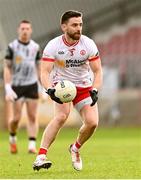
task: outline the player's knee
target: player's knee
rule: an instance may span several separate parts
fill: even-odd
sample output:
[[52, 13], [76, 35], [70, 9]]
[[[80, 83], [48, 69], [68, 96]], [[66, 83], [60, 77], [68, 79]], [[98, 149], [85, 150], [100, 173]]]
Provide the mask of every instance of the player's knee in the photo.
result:
[[89, 121], [87, 124], [87, 125], [90, 129], [94, 129], [97, 128], [98, 124], [98, 122], [93, 121]]
[[13, 120], [14, 123], [18, 123], [21, 118], [21, 113], [16, 113]]
[[17, 126], [19, 122], [19, 119], [15, 118], [13, 119], [11, 119], [8, 124], [11, 125]]
[[59, 114], [57, 118], [57, 122], [61, 125], [63, 125], [67, 118], [68, 118], [68, 114], [62, 113], [60, 114]]
[[33, 123], [37, 122], [36, 121], [36, 116], [32, 114], [30, 115], [29, 116], [29, 121]]

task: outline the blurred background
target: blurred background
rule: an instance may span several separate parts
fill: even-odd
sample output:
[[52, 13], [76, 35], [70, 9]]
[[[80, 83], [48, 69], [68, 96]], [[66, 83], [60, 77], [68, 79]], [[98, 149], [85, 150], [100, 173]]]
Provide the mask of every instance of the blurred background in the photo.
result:
[[[0, 100], [0, 113], [1, 121], [0, 125], [2, 129], [6, 127], [6, 119], [4, 95], [3, 80], [3, 60], [8, 43], [17, 37], [16, 30], [19, 22], [24, 19], [31, 21], [33, 28], [33, 39], [40, 44], [42, 50], [43, 50], [48, 41], [56, 36], [61, 34], [60, 27], [60, 17], [63, 12], [72, 9], [80, 11], [83, 13], [84, 25], [83, 33], [93, 39], [96, 43], [101, 56], [104, 74], [104, 84], [99, 96], [99, 100], [100, 126], [141, 126], [141, 93], [140, 89], [141, 85], [141, 13], [141, 0], [66, 0], [0, 0]], [[38, 112], [40, 126], [45, 126], [53, 116], [53, 106], [52, 101], [48, 99], [45, 103], [40, 101]], [[79, 115], [73, 108], [70, 116], [65, 126], [79, 126], [81, 122]], [[23, 109], [23, 117], [20, 126], [24, 128], [26, 120], [26, 115]]]

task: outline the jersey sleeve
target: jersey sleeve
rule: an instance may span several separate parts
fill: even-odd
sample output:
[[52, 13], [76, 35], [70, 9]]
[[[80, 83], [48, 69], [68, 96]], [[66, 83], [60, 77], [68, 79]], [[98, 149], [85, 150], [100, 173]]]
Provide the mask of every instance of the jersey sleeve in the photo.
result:
[[41, 54], [41, 50], [39, 46], [38, 49], [35, 60], [36, 60], [36, 63], [38, 63], [42, 56]]
[[93, 40], [92, 39], [89, 43], [89, 55], [88, 60], [90, 61], [94, 61], [99, 59], [99, 52], [97, 47]]
[[56, 45], [55, 45], [54, 41], [50, 41], [46, 46], [43, 52], [42, 59], [43, 61], [47, 61], [54, 62], [55, 60], [55, 49]]
[[12, 62], [14, 53], [12, 47], [9, 46], [11, 45], [8, 45], [5, 56], [5, 59], [10, 60], [11, 60]]

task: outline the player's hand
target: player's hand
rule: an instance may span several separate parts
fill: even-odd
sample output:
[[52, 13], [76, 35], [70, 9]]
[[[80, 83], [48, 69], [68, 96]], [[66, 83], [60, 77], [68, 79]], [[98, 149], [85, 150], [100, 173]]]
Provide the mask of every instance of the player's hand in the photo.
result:
[[10, 84], [6, 84], [5, 87], [6, 97], [5, 95], [6, 100], [14, 101], [18, 96], [17, 95], [12, 88]]
[[55, 95], [55, 89], [53, 89], [49, 88], [46, 92], [51, 98], [51, 99], [60, 104], [63, 104], [63, 102], [61, 102], [61, 100], [57, 97]]
[[39, 96], [42, 103], [44, 103], [46, 100], [47, 102], [48, 96], [47, 92], [46, 94], [46, 89], [44, 89], [42, 85], [38, 82]]
[[40, 95], [41, 101], [43, 104], [46, 100], [47, 102], [48, 96], [48, 95], [43, 89]]
[[96, 105], [94, 104], [97, 102], [98, 98], [98, 91], [96, 89], [92, 89], [94, 90], [89, 91], [92, 101], [91, 105], [90, 106]]

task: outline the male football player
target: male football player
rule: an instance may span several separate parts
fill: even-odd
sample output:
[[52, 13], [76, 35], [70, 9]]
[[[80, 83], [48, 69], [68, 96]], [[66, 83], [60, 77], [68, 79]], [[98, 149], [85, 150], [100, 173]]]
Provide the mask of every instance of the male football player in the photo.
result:
[[[80, 129], [78, 136], [75, 142], [70, 145], [69, 150], [71, 157], [73, 166], [75, 170], [82, 170], [82, 160], [79, 151], [82, 146], [92, 135], [96, 129], [98, 125], [98, 109], [97, 105], [98, 95], [98, 91], [102, 84], [102, 71], [101, 62], [98, 50], [93, 40], [86, 36], [82, 35], [82, 29], [83, 23], [82, 18], [82, 14], [83, 13], [71, 10], [64, 13], [61, 18], [61, 28], [64, 34], [53, 39], [47, 44], [44, 50], [42, 59], [41, 64], [41, 81], [48, 94], [55, 103], [55, 114], [54, 118], [50, 121], [43, 134], [41, 143], [38, 155], [33, 165], [33, 169], [38, 170], [42, 168], [49, 168], [53, 163], [46, 158], [49, 148], [55, 139], [56, 136], [60, 129], [66, 121], [70, 112], [70, 107], [71, 103], [62, 103], [59, 98], [55, 97], [55, 92], [54, 85], [59, 81], [63, 79], [68, 80], [72, 82], [76, 85], [77, 89], [77, 94], [73, 102], [74, 107], [78, 110], [83, 120], [83, 124]], [[92, 82], [90, 72], [90, 67], [94, 75], [94, 82]], [[53, 71], [52, 82], [51, 84], [49, 80], [49, 74]]]
[[18, 29], [18, 38], [12, 41], [8, 46], [4, 62], [4, 74], [5, 92], [5, 96], [7, 105], [8, 121], [8, 125], [10, 136], [9, 135], [10, 149], [11, 153], [17, 153], [17, 139], [16, 135], [18, 127], [19, 122], [21, 118], [22, 108], [25, 102], [28, 119], [27, 129], [29, 141], [28, 148], [28, 153], [36, 153], [36, 140], [38, 129], [38, 124], [36, 120], [37, 109], [38, 91], [38, 87], [37, 83], [39, 75], [38, 76], [39, 70], [40, 50], [39, 46], [36, 42], [31, 39], [32, 30], [32, 26], [30, 22], [26, 20], [20, 22]]

